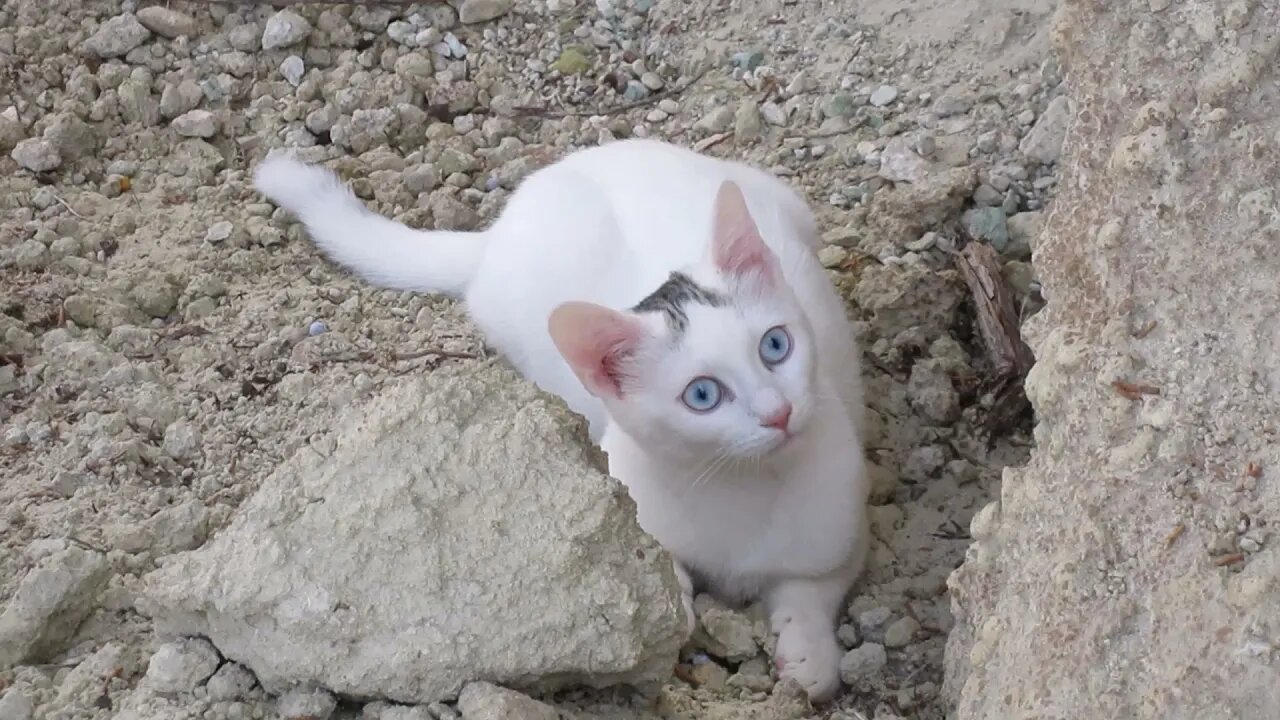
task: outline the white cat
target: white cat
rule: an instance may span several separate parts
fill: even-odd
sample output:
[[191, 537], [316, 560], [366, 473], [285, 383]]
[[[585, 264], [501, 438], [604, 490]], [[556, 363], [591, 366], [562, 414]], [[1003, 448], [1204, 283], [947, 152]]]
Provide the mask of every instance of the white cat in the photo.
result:
[[764, 599], [777, 640], [775, 662], [782, 676], [796, 678], [816, 702], [831, 698], [839, 688], [840, 649], [833, 631], [845, 594], [862, 569], [868, 541], [865, 507], [868, 491], [859, 427], [862, 404], [859, 355], [842, 304], [815, 255], [815, 224], [805, 202], [783, 182], [759, 170], [658, 142], [632, 139], [574, 153], [526, 178], [493, 226], [482, 233], [418, 231], [372, 213], [329, 171], [272, 154], [255, 171], [256, 188], [303, 220], [316, 244], [333, 259], [377, 285], [461, 296], [479, 329], [524, 375], [589, 419], [593, 435], [608, 453], [611, 473], [626, 485], [637, 504], [640, 525], [674, 555], [691, 620], [694, 581], [727, 600]]

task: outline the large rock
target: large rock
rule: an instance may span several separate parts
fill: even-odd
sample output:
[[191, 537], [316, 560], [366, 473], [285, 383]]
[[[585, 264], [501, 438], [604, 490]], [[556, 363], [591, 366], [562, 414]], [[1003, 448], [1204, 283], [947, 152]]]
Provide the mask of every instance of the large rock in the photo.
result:
[[1275, 189], [1280, 185], [1280, 31], [1280, 2], [1230, 4], [1233, 29], [1210, 46], [1187, 37], [1184, 23], [1191, 17], [1218, 17], [1218, 2], [1189, 0], [1158, 14], [1145, 2], [1065, 2], [1056, 27], [1075, 117], [1062, 148], [1060, 194], [1036, 245], [1036, 268], [1048, 291], [1049, 305], [1026, 329], [1039, 361], [1026, 385], [1037, 412], [1036, 449], [1028, 467], [1007, 472], [999, 500], [974, 517], [967, 561], [950, 579], [957, 623], [948, 648], [947, 687], [958, 700], [960, 718], [1274, 718], [1280, 705], [1280, 540], [1274, 532], [1280, 516], [1280, 215]]
[[43, 558], [23, 579], [0, 615], [0, 672], [21, 662], [47, 659], [62, 649], [62, 644], [73, 636], [80, 624], [95, 606], [97, 594], [110, 577], [110, 566], [102, 553], [71, 546]]
[[685, 620], [670, 557], [638, 528], [633, 504], [621, 485], [607, 476], [603, 456], [586, 442], [585, 422], [499, 364], [442, 370], [392, 387], [337, 430], [333, 449], [304, 448], [277, 470], [227, 527], [202, 549], [177, 556], [146, 579], [146, 602], [162, 631], [209, 637], [226, 657], [248, 666], [271, 693], [299, 685], [319, 685], [345, 695], [419, 703], [455, 698], [466, 682], [478, 679], [536, 691], [571, 685], [648, 684], [668, 679], [684, 634]]

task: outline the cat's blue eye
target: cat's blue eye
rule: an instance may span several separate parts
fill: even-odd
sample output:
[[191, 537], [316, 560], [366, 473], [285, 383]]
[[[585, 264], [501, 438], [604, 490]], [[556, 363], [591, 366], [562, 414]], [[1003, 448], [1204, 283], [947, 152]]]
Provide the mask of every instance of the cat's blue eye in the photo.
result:
[[759, 352], [762, 361], [767, 365], [772, 366], [780, 364], [788, 358], [791, 353], [793, 344], [792, 338], [786, 329], [782, 326], [775, 326], [766, 332], [760, 341]]
[[681, 398], [684, 404], [691, 410], [701, 413], [709, 412], [717, 407], [720, 403], [723, 395], [722, 386], [717, 380], [707, 377], [701, 377], [693, 380], [686, 386]]

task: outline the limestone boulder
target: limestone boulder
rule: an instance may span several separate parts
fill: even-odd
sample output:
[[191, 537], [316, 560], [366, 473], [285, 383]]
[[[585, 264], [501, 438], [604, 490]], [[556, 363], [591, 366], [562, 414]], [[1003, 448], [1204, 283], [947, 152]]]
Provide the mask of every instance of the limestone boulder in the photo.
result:
[[657, 684], [669, 677], [686, 627], [670, 557], [638, 527], [633, 503], [621, 485], [607, 475], [604, 457], [588, 443], [584, 421], [498, 363], [444, 369], [392, 385], [333, 432], [333, 446], [305, 446], [275, 471], [222, 532], [201, 549], [177, 555], [147, 578], [144, 605], [162, 632], [208, 637], [225, 657], [249, 667], [272, 694], [297, 686], [319, 686], [349, 697], [423, 703], [454, 699], [466, 683], [480, 680], [537, 691], [573, 685]]

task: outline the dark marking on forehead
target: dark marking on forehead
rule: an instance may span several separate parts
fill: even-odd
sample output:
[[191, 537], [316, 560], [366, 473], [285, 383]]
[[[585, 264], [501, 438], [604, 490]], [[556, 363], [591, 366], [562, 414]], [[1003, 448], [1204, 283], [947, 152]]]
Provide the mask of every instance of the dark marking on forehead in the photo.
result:
[[697, 303], [713, 307], [722, 307], [728, 303], [728, 298], [718, 292], [700, 286], [687, 275], [680, 272], [672, 272], [668, 280], [633, 308], [634, 313], [657, 312], [662, 313], [671, 332], [678, 338], [688, 326], [688, 318], [685, 308], [688, 303]]

